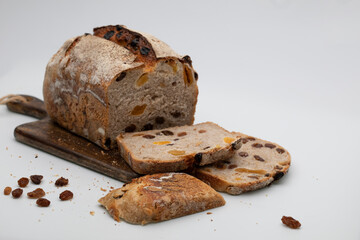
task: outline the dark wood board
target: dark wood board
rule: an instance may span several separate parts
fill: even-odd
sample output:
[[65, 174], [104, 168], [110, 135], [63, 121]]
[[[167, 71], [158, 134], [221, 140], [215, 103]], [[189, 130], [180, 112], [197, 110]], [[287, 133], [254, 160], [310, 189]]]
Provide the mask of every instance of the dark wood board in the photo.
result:
[[139, 175], [132, 170], [120, 155], [117, 149], [107, 151], [89, 141], [62, 128], [52, 121], [47, 115], [43, 101], [31, 96], [22, 95], [27, 99], [27, 102], [11, 102], [6, 104], [10, 111], [27, 115], [40, 119], [37, 121], [23, 124], [15, 128], [14, 133], [15, 139], [20, 142], [54, 155], [66, 160], [124, 182], [128, 182]]

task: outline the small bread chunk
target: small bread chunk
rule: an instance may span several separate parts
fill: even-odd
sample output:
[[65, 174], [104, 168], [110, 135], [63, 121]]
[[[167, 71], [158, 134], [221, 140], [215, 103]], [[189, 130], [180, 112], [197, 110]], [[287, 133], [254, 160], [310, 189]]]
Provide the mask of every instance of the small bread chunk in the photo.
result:
[[216, 190], [222, 192], [226, 192], [233, 195], [237, 195], [244, 192], [256, 190], [265, 187], [275, 180], [278, 180], [286, 174], [290, 166], [291, 158], [289, 152], [277, 144], [245, 135], [237, 132], [236, 137], [241, 137], [242, 146], [231, 159], [219, 162], [208, 166], [197, 168], [195, 171], [195, 176], [200, 179], [209, 184]]
[[222, 206], [226, 203], [222, 196], [209, 186], [201, 181], [191, 176], [184, 173], [159, 173], [161, 174], [148, 175], [135, 179], [130, 183], [125, 185], [121, 188], [113, 190], [104, 197], [99, 199], [99, 203], [105, 207], [113, 218], [117, 221], [121, 219], [133, 224], [145, 224], [153, 222], [158, 222], [175, 218], [207, 210], [213, 208]]
[[201, 166], [230, 158], [234, 155], [235, 151], [240, 148], [241, 144], [234, 134], [227, 131], [216, 124], [210, 122], [206, 122], [195, 125], [168, 128], [161, 130], [153, 130], [134, 133], [126, 133], [120, 134], [117, 138], [119, 149], [122, 156], [134, 171], [141, 174], [146, 174], [164, 172], [169, 172], [185, 170], [190, 168], [195, 164]]

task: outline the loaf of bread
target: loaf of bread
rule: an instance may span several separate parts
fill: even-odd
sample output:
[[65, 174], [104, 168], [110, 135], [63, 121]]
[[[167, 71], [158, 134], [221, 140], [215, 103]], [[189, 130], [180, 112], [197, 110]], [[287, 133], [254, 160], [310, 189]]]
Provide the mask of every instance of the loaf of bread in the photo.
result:
[[197, 81], [197, 75], [192, 66], [192, 62], [189, 56], [182, 57], [176, 53], [165, 43], [150, 35], [134, 31], [119, 25], [94, 28], [94, 35], [87, 34], [70, 39], [66, 42], [51, 59], [46, 68], [43, 90], [45, 106], [50, 117], [61, 126], [92, 141], [105, 149], [116, 148], [116, 136], [122, 132], [132, 132], [193, 124], [198, 92]]
[[236, 138], [233, 133], [227, 131], [216, 124], [211, 122], [207, 122], [189, 126], [183, 126], [167, 128], [162, 130], [152, 130], [135, 133], [122, 133], [117, 138], [121, 155], [135, 172], [142, 174], [177, 171], [185, 170], [193, 167], [194, 164], [200, 166], [227, 159], [233, 156], [236, 150], [241, 147], [240, 138]]
[[209, 186], [201, 181], [189, 175], [182, 173], [160, 173], [162, 174], [147, 175], [141, 178], [133, 179], [131, 183], [127, 184], [121, 188], [113, 190], [98, 201], [105, 207], [113, 218], [117, 221], [121, 219], [133, 224], [146, 224], [152, 222], [157, 222], [171, 219], [222, 206], [226, 203], [222, 196]]
[[195, 176], [207, 183], [217, 191], [226, 192], [235, 195], [254, 190], [260, 189], [281, 178], [286, 174], [290, 166], [291, 158], [289, 152], [277, 144], [245, 135], [241, 133], [236, 133], [235, 137], [241, 137], [242, 145], [233, 158], [204, 167], [196, 168]]

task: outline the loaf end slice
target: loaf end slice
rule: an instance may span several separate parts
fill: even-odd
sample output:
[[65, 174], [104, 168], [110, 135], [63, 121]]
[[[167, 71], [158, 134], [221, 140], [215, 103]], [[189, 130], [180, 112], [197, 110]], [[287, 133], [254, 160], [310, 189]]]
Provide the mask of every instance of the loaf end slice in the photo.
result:
[[168, 128], [161, 130], [154, 130], [135, 133], [128, 133], [120, 134], [117, 138], [119, 149], [122, 156], [136, 173], [145, 174], [186, 170], [196, 165], [201, 166], [227, 159], [233, 156], [236, 150], [240, 148], [241, 144], [240, 139], [230, 132], [211, 122], [206, 122], [195, 125]]
[[184, 173], [160, 173], [162, 174], [147, 175], [133, 180], [129, 184], [125, 184], [122, 188], [115, 189], [99, 200], [99, 203], [103, 205], [108, 211], [111, 216], [117, 221], [121, 219], [133, 224], [144, 224], [163, 221], [195, 213], [222, 206], [226, 203], [222, 196], [209, 186], [201, 181], [191, 176]]
[[195, 176], [208, 184], [218, 191], [222, 192], [226, 192], [233, 195], [237, 195], [244, 192], [253, 191], [264, 187], [281, 178], [287, 173], [290, 166], [291, 158], [290, 153], [282, 147], [275, 143], [251, 137], [241, 133], [236, 133], [236, 137], [241, 137], [242, 146], [240, 150], [237, 151], [233, 157], [227, 160], [215, 163], [209, 166], [201, 167], [195, 169]]

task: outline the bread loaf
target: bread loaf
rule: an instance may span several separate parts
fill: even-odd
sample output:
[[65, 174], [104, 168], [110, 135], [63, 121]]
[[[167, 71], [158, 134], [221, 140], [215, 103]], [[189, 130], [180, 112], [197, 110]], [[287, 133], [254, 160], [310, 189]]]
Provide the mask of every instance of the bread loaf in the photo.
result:
[[207, 122], [189, 126], [183, 126], [167, 128], [162, 130], [151, 130], [138, 133], [122, 133], [117, 137], [120, 153], [134, 171], [141, 174], [145, 174], [185, 170], [191, 168], [195, 165], [201, 166], [232, 157], [237, 149], [241, 146], [240, 138], [236, 138], [232, 133], [211, 122]]
[[241, 137], [242, 145], [232, 158], [204, 167], [196, 168], [195, 176], [198, 178], [211, 185], [215, 190], [235, 195], [245, 192], [252, 191], [262, 188], [281, 178], [287, 173], [290, 166], [291, 158], [290, 154], [282, 147], [275, 143], [259, 139], [240, 133], [236, 133], [235, 137]]
[[116, 148], [116, 136], [122, 132], [130, 132], [163, 128], [184, 125], [193, 123], [198, 92], [197, 83], [197, 75], [192, 66], [191, 60], [189, 56], [182, 57], [173, 51], [168, 45], [152, 36], [127, 29], [123, 26], [117, 25], [97, 28], [94, 29], [94, 35], [87, 34], [70, 39], [66, 42], [51, 59], [46, 68], [43, 90], [45, 106], [50, 117], [61, 126], [92, 141], [105, 149]]
[[133, 179], [131, 183], [127, 184], [121, 188], [113, 190], [98, 201], [105, 207], [113, 218], [117, 221], [122, 219], [130, 223], [143, 225], [152, 222], [157, 222], [171, 219], [191, 214], [213, 208], [223, 206], [225, 202], [222, 196], [209, 186], [197, 179], [189, 175], [182, 173], [163, 173], [161, 174], [147, 175], [141, 178]]

